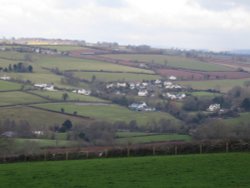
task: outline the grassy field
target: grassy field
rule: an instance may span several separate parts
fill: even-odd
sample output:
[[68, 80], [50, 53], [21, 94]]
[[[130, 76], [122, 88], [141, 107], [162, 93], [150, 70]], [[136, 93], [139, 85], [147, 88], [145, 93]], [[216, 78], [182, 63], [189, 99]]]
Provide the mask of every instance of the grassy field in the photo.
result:
[[239, 117], [224, 119], [225, 120], [221, 120], [228, 125], [231, 125], [236, 126], [242, 124], [249, 124], [249, 120], [250, 114], [249, 112], [244, 112], [246, 113], [240, 113], [240, 116]]
[[52, 91], [38, 90], [34, 90], [36, 91], [32, 91], [32, 93], [40, 95], [48, 98], [54, 100], [62, 100], [62, 97], [63, 93], [67, 93], [69, 97], [68, 98], [67, 100], [81, 101], [84, 102], [108, 102], [106, 101], [95, 97], [82, 95], [70, 92], [58, 91]]
[[4, 91], [15, 90], [19, 90], [21, 88], [21, 84], [11, 82], [7, 81], [0, 80], [0, 91]]
[[61, 125], [64, 121], [68, 119], [72, 121], [73, 125], [76, 124], [82, 123], [83, 124], [88, 122], [90, 120], [84, 120], [84, 119], [66, 115], [64, 114], [55, 113], [41, 110], [31, 108], [27, 107], [14, 107], [12, 108], [0, 108], [0, 120], [4, 121], [5, 119], [14, 120], [17, 122], [21, 120], [25, 120], [28, 121], [32, 128], [32, 129], [37, 130], [41, 130], [46, 129], [52, 126], [59, 125]]
[[195, 89], [217, 89], [221, 91], [225, 92], [229, 90], [235, 86], [243, 86], [245, 81], [249, 81], [250, 79], [237, 79], [233, 80], [217, 80], [199, 81], [189, 81], [177, 82], [181, 85], [186, 86], [190, 86]]
[[141, 143], [149, 143], [154, 142], [171, 141], [190, 141], [191, 139], [191, 137], [187, 135], [171, 134], [159, 134], [161, 135], [156, 135], [134, 136], [127, 137], [115, 139], [118, 144], [126, 144], [129, 143], [127, 142], [136, 144]]
[[193, 92], [189, 93], [193, 96], [198, 97], [214, 97], [222, 95], [218, 93], [204, 92]]
[[84, 50], [89, 48], [73, 45], [39, 45], [39, 47], [47, 48], [51, 49], [55, 49], [59, 51], [67, 51], [80, 50]]
[[189, 187], [193, 187], [212, 188], [217, 187], [224, 188], [249, 187], [250, 181], [249, 177], [250, 175], [249, 165], [250, 167], [249, 153], [231, 153], [229, 154], [215, 154], [193, 155], [170, 156], [126, 158], [110, 159], [79, 160], [73, 161], [41, 162], [9, 164], [1, 164], [0, 173], [0, 181], [2, 187], [17, 187], [22, 188], [33, 187], [42, 188], [46, 187], [77, 188], [83, 187], [94, 188], [120, 188], [137, 187], [144, 188]]
[[56, 140], [40, 139], [24, 139], [18, 138], [20, 139], [15, 139], [15, 143], [16, 147], [19, 147], [25, 144], [27, 145], [28, 144], [35, 144], [40, 148], [46, 148], [51, 147], [49, 148], [56, 147], [72, 147], [77, 145], [77, 142], [64, 140]]
[[24, 104], [36, 102], [43, 102], [48, 101], [44, 99], [37, 96], [36, 96], [22, 92], [16, 91], [14, 92], [1, 92], [0, 94], [1, 102], [0, 100], [0, 105], [7, 105], [20, 104]]
[[61, 70], [86, 70], [105, 71], [113, 71], [132, 72], [140, 72], [153, 73], [152, 71], [136, 68], [126, 66], [118, 65], [110, 63], [98, 61], [82, 59], [66, 57], [46, 56], [42, 56], [38, 59], [37, 59], [35, 63], [43, 67], [52, 68], [58, 68]]
[[172, 120], [177, 121], [174, 117], [167, 113], [159, 112], [138, 112], [132, 111], [124, 107], [122, 107], [115, 105], [83, 105], [75, 103], [65, 103], [57, 104], [39, 104], [34, 106], [36, 106], [47, 109], [55, 110], [56, 111], [60, 111], [63, 107], [66, 113], [73, 113], [75, 110], [79, 116], [80, 115], [91, 117], [100, 120], [110, 121], [112, 122], [119, 121], [123, 121], [128, 122], [132, 120], [136, 120], [139, 125], [144, 125], [151, 122], [153, 120], [159, 121], [161, 119], [168, 119]]
[[150, 80], [154, 80], [162, 78], [158, 75], [151, 75], [141, 74], [123, 73], [113, 73], [95, 72], [74, 72], [74, 76], [75, 76], [82, 79], [91, 80], [93, 75], [95, 75], [97, 80], [106, 81], [135, 81]]
[[151, 63], [153, 62], [154, 63], [166, 65], [170, 67], [174, 67], [181, 68], [196, 70], [211, 71], [225, 71], [230, 70], [230, 68], [223, 66], [212, 64], [206, 63], [196, 60], [189, 58], [177, 56], [157, 55], [151, 55], [131, 54], [119, 54], [117, 55], [104, 55], [107, 57], [117, 59], [139, 61], [147, 62]]

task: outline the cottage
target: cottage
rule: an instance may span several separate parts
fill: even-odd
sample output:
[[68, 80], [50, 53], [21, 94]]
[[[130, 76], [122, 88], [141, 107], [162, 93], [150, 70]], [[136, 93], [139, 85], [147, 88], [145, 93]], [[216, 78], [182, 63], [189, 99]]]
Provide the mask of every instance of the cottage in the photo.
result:
[[220, 109], [220, 104], [212, 104], [208, 107], [207, 111], [213, 112], [221, 110]]
[[39, 84], [34, 84], [35, 87], [43, 88], [47, 87], [47, 84], [41, 83], [37, 83]]
[[157, 85], [162, 83], [162, 81], [158, 79], [157, 80], [156, 79], [154, 83], [157, 84]]
[[12, 79], [8, 76], [4, 75], [5, 76], [0, 77], [1, 80], [8, 80]]
[[50, 86], [50, 84], [48, 85], [42, 89], [49, 91], [57, 91], [54, 89], [54, 85], [51, 84]]
[[173, 85], [173, 83], [168, 81], [165, 81], [164, 84], [164, 86], [169, 86]]
[[108, 89], [115, 87], [114, 86], [114, 84], [112, 82], [111, 84], [107, 84], [106, 87]]
[[148, 91], [146, 90], [141, 90], [138, 92], [138, 96], [142, 97], [146, 97], [148, 95]]
[[119, 83], [118, 81], [117, 86], [118, 88], [123, 87], [127, 87], [127, 83], [123, 82], [125, 83]]
[[169, 80], [177, 80], [177, 77], [173, 76], [171, 76], [170, 75]]

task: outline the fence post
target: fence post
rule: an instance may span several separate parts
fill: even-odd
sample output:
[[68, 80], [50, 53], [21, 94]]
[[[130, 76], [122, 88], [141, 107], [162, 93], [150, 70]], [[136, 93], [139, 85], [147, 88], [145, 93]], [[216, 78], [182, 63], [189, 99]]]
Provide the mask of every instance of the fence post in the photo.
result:
[[176, 145], [175, 147], [175, 155], [177, 155], [177, 149], [178, 149]]
[[67, 161], [68, 159], [68, 151], [66, 151], [66, 157], [65, 155]]
[[230, 151], [229, 150], [229, 145], [227, 141], [226, 143], [226, 152]]
[[131, 156], [130, 155], [130, 147], [128, 145], [127, 150], [127, 157]]
[[108, 149], [106, 149], [105, 152], [105, 157], [109, 156], [108, 155]]
[[90, 152], [86, 151], [86, 158], [89, 158], [89, 153]]
[[155, 146], [153, 146], [153, 155], [155, 155]]
[[44, 161], [48, 160], [47, 159], [47, 152], [45, 150], [44, 155]]
[[200, 154], [202, 154], [202, 148], [203, 150], [202, 145], [201, 143], [199, 146], [200, 150]]

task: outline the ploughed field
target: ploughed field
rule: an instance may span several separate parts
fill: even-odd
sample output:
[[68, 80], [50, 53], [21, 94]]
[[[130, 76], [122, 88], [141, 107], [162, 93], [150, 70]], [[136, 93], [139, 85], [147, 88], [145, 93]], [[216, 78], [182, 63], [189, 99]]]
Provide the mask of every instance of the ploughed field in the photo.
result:
[[175, 156], [139, 157], [132, 158], [99, 159], [87, 160], [65, 161], [37, 162], [30, 163], [0, 164], [0, 177], [1, 187], [17, 187], [21, 188], [32, 187], [59, 187], [64, 188], [86, 187], [90, 188], [109, 187], [119, 188], [136, 187], [150, 187], [154, 188], [177, 187], [201, 187], [205, 188], [216, 187], [224, 188], [249, 187], [250, 181], [249, 177], [250, 175], [249, 165], [250, 167], [249, 153], [229, 153], [225, 154], [220, 154], [185, 155]]

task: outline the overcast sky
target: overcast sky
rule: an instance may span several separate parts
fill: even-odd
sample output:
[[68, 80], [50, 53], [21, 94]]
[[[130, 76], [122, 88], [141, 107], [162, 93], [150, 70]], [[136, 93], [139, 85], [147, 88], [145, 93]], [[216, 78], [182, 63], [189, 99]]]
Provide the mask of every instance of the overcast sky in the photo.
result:
[[220, 50], [235, 49], [250, 49], [250, 0], [0, 0], [0, 37], [33, 37], [56, 38], [64, 38], [85, 40], [89, 42], [106, 41], [113, 42], [117, 42], [121, 44], [147, 44], [159, 47], [171, 47]]

